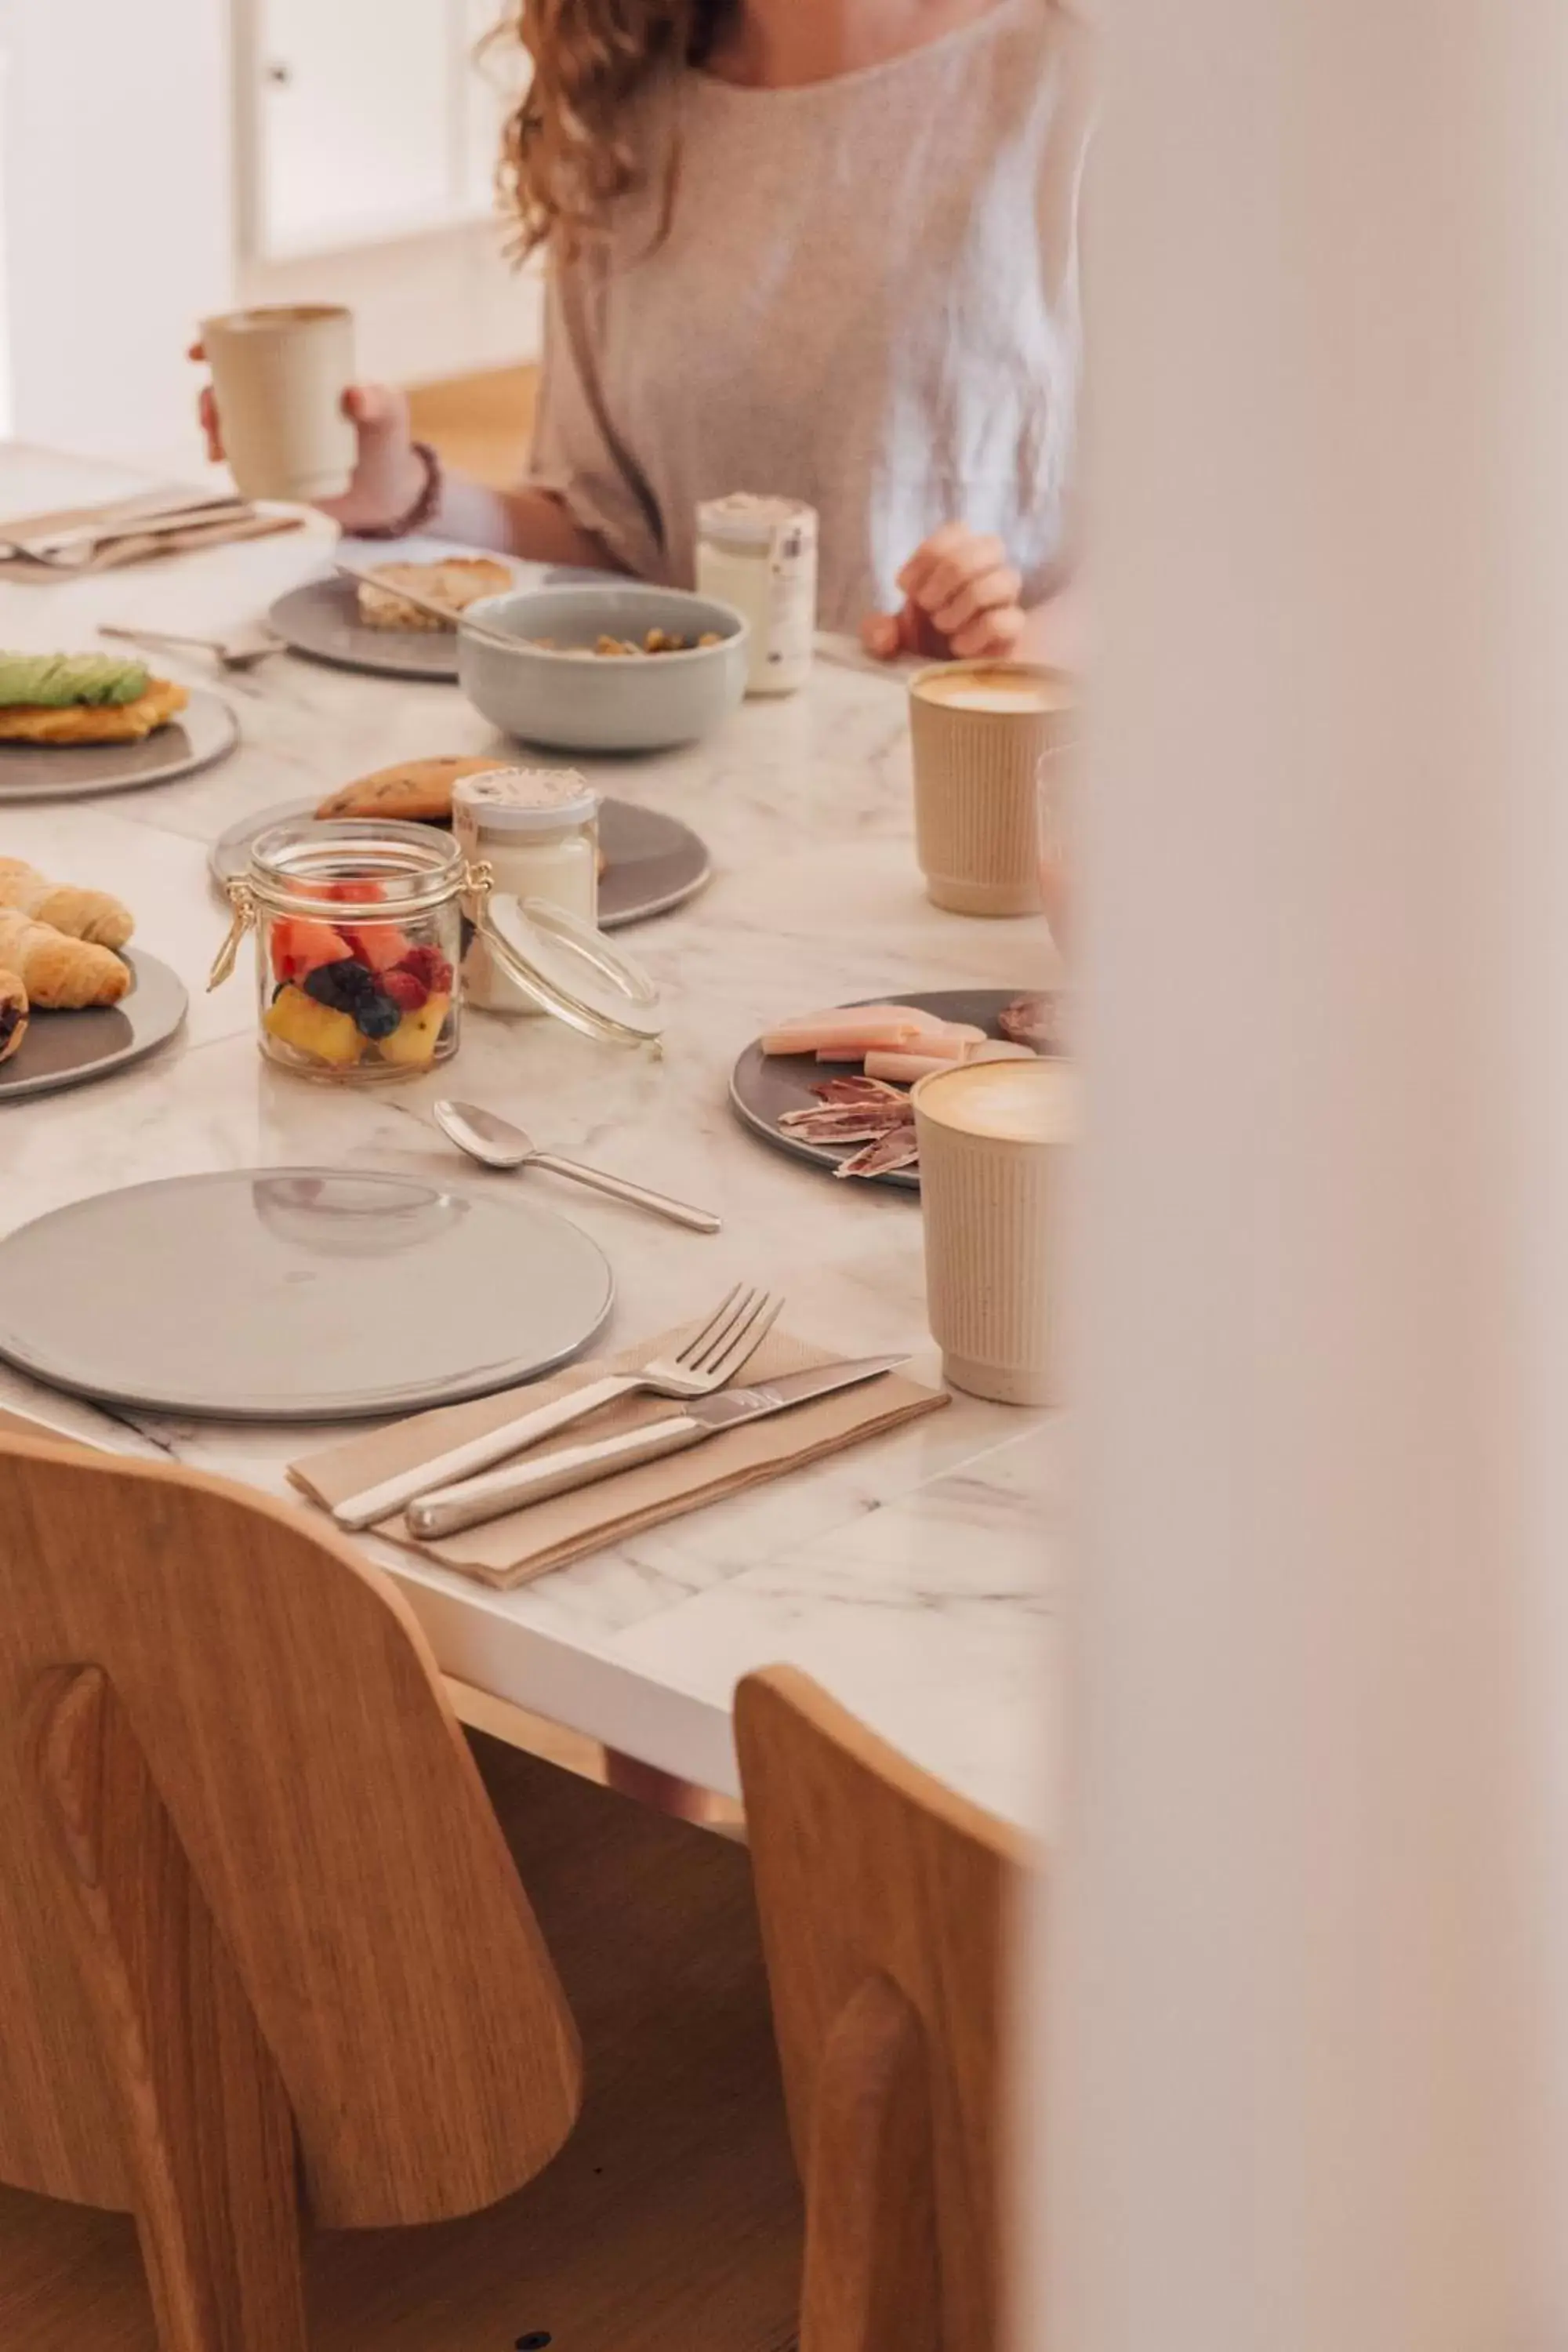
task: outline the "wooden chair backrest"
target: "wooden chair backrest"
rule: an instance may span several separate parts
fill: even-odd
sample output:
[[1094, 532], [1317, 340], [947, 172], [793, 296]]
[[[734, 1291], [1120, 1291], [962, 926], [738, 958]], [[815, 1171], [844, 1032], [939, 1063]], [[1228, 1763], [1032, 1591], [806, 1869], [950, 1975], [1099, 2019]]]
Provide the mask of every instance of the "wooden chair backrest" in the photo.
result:
[[[580, 2099], [580, 2060], [571, 2016], [501, 1833], [417, 1625], [391, 1584], [301, 1514], [193, 1473], [0, 1437], [0, 2181], [59, 2198], [130, 2210], [148, 2194], [126, 2146], [126, 2071], [87, 1991], [60, 1866], [62, 1822], [85, 1900], [99, 1904], [121, 2006], [144, 1994], [152, 2015], [179, 1972], [198, 1988], [214, 1971], [190, 1969], [191, 1951], [205, 1935], [237, 1983], [234, 2015], [248, 2011], [287, 2095], [310, 2209], [325, 2225], [369, 2226], [431, 2221], [474, 2210], [513, 2191], [549, 2161], [571, 2129]], [[212, 2096], [212, 2084], [176, 2083], [171, 2113]], [[169, 2046], [182, 2039], [179, 2005], [164, 1997]], [[179, 2070], [186, 2060], [167, 2045], [149, 2063]]]
[[779, 1667], [744, 1680], [736, 1696], [737, 1747], [792, 2134], [807, 2195], [807, 2245], [800, 2352], [996, 2352], [1005, 1966], [1016, 1895], [1030, 1857], [1024, 1841], [912, 1767], [799, 1672]]

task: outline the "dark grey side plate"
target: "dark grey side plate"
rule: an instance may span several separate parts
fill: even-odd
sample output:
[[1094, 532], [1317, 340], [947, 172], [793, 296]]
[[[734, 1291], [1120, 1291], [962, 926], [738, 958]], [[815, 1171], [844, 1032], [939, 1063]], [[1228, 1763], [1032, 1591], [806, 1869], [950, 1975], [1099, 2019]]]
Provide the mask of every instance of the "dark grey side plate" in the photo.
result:
[[502, 1389], [558, 1366], [595, 1337], [610, 1312], [614, 1281], [605, 1255], [584, 1233], [527, 1197], [525, 1178], [489, 1193], [408, 1176], [309, 1168], [246, 1171], [174, 1178], [97, 1195], [45, 1215], [0, 1241], [0, 1355], [47, 1384], [115, 1405], [204, 1418], [300, 1422], [405, 1412]]
[[184, 985], [168, 966], [138, 950], [126, 953], [134, 978], [132, 989], [117, 1005], [70, 1012], [33, 1012], [23, 1045], [0, 1066], [0, 1104], [92, 1082], [147, 1055], [175, 1035], [184, 1024], [189, 1002]]
[[[743, 1124], [777, 1150], [831, 1172], [854, 1147], [830, 1147], [804, 1141], [777, 1127], [783, 1113], [811, 1106], [816, 1099], [811, 1088], [836, 1071], [808, 1056], [764, 1056], [755, 1042], [745, 1049], [733, 1068], [731, 1084], [731, 1105]], [[990, 1036], [1001, 1037], [996, 1018], [1005, 1007], [1028, 990], [1008, 989], [923, 992], [892, 989], [870, 1002], [906, 1004], [952, 1021], [983, 1027]], [[919, 1170], [898, 1170], [868, 1178], [849, 1180], [919, 1193]], [[838, 1066], [839, 1074], [852, 1076], [858, 1065]]]
[[[293, 651], [340, 667], [416, 680], [458, 682], [458, 647], [454, 631], [396, 631], [366, 627], [359, 619], [357, 583], [330, 573], [287, 593], [271, 606], [268, 622]], [[472, 555], [482, 551], [417, 539], [394, 544], [343, 541], [343, 557], [363, 570], [395, 562], [439, 562], [444, 556]], [[512, 565], [520, 588], [597, 580], [603, 575], [531, 564]]]
[[[601, 802], [600, 837], [607, 863], [599, 891], [599, 924], [605, 930], [614, 930], [672, 909], [698, 893], [710, 877], [711, 868], [707, 846], [690, 828], [666, 814], [612, 798]], [[250, 843], [273, 825], [300, 822], [311, 816], [320, 800], [307, 799], [279, 804], [247, 817], [228, 829], [214, 845], [209, 854], [210, 870], [220, 889], [247, 870]]]
[[175, 780], [221, 759], [235, 746], [239, 730], [232, 709], [218, 695], [200, 688], [192, 690], [187, 706], [175, 720], [137, 742], [68, 746], [0, 743], [0, 808], [11, 802], [72, 798], [138, 789]]

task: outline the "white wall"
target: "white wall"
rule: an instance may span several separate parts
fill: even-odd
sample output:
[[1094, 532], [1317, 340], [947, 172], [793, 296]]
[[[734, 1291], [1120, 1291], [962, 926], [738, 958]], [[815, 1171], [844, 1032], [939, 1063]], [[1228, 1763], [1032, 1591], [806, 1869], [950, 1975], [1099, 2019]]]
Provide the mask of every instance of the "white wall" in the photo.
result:
[[237, 193], [250, 164], [236, 66], [246, 70], [247, 19], [226, 0], [0, 0], [0, 428], [27, 441], [169, 468], [193, 467], [202, 455], [193, 418], [197, 373], [184, 357], [199, 317], [241, 300], [335, 299], [355, 308], [363, 373], [412, 383], [533, 359], [540, 346], [538, 276], [517, 278], [502, 260], [498, 226], [476, 219], [394, 243], [278, 264], [246, 258]]
[[197, 316], [229, 300], [232, 289], [231, 102], [226, 7], [212, 0], [0, 0], [0, 50], [8, 59], [0, 142], [11, 333], [12, 428], [19, 437], [110, 457], [198, 450], [191, 409], [195, 373], [183, 357]]

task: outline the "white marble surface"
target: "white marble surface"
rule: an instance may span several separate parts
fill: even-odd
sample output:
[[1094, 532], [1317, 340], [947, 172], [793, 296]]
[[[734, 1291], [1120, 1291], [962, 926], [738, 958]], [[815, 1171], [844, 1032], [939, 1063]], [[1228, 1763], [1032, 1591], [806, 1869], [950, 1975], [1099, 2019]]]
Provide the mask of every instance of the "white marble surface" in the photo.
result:
[[[605, 789], [679, 814], [711, 844], [717, 878], [697, 902], [631, 936], [666, 992], [671, 1021], [663, 1060], [637, 1059], [547, 1024], [470, 1019], [458, 1066], [462, 1093], [519, 1117], [539, 1139], [724, 1212], [721, 1237], [689, 1236], [549, 1180], [471, 1176], [478, 1184], [531, 1181], [603, 1244], [617, 1273], [616, 1340], [660, 1329], [744, 1275], [784, 1287], [795, 1328], [852, 1353], [911, 1347], [922, 1375], [936, 1377], [924, 1320], [919, 1207], [908, 1195], [837, 1184], [769, 1150], [735, 1127], [726, 1104], [727, 1072], [742, 1045], [782, 1010], [920, 987], [1036, 984], [1050, 969], [1043, 925], [970, 921], [929, 908], [911, 859], [903, 694], [898, 679], [826, 661], [802, 697], [749, 704], [706, 744], [657, 758], [601, 763]], [[728, 1712], [737, 1676], [773, 1659], [796, 1662], [943, 1780], [1016, 1820], [1043, 1819], [1045, 1773], [1032, 1698], [1052, 1635], [1047, 1560], [1052, 1443], [1037, 1419], [957, 1396], [943, 1413], [782, 1482], [636, 1537], [512, 1593], [498, 1594], [380, 1545], [447, 1671], [710, 1787], [734, 1788]], [[194, 993], [184, 1043], [119, 1078], [0, 1111], [0, 1232], [74, 1198], [159, 1175], [237, 1166], [324, 1163], [453, 1172], [427, 1108], [447, 1079], [370, 1096], [303, 1085], [260, 1065], [246, 970], [216, 996], [201, 991], [226, 916], [205, 877], [205, 845], [239, 815], [404, 757], [482, 749], [497, 739], [455, 689], [356, 676], [284, 656], [221, 685], [241, 717], [242, 748], [220, 766], [173, 785], [99, 801], [0, 809], [0, 848], [68, 878], [113, 887], [137, 908], [140, 941], [179, 969]], [[325, 526], [300, 534], [62, 586], [0, 585], [0, 644], [42, 649], [86, 646], [102, 620], [217, 631], [247, 619], [322, 562]], [[0, 1365], [0, 1399], [124, 1448], [152, 1448], [281, 1494], [300, 1432], [144, 1418], [133, 1425], [45, 1393]], [[113, 492], [126, 478], [67, 459], [0, 447], [0, 516]], [[213, 682], [204, 656], [163, 662], [189, 684]]]

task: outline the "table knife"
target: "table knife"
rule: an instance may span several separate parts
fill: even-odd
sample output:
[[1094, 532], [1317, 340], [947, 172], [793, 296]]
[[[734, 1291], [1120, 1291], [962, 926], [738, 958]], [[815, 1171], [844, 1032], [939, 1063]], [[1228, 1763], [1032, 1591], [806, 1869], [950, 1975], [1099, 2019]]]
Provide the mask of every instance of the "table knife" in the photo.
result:
[[427, 1542], [502, 1516], [541, 1499], [572, 1490], [692, 1446], [728, 1430], [881, 1376], [908, 1360], [902, 1354], [831, 1363], [737, 1390], [727, 1390], [693, 1401], [679, 1412], [626, 1433], [568, 1447], [429, 1493], [410, 1505], [405, 1517], [411, 1534]]

